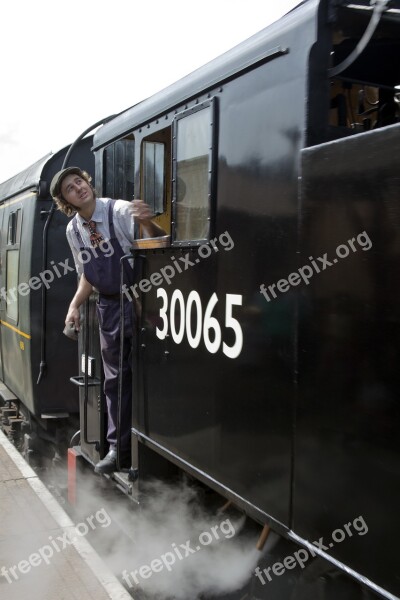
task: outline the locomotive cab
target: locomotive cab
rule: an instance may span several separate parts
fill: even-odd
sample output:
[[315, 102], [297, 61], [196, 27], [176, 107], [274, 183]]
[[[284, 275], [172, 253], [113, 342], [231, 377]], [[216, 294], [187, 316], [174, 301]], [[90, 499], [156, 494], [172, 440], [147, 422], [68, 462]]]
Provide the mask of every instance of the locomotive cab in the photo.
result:
[[319, 33], [317, 41], [311, 53], [310, 65], [308, 146], [319, 143], [371, 130], [398, 122], [400, 118], [400, 75], [398, 66], [400, 58], [400, 42], [399, 38], [400, 18], [400, 4], [396, 2], [382, 2], [371, 3], [365, 0], [354, 2], [343, 1], [321, 5], [319, 20]]

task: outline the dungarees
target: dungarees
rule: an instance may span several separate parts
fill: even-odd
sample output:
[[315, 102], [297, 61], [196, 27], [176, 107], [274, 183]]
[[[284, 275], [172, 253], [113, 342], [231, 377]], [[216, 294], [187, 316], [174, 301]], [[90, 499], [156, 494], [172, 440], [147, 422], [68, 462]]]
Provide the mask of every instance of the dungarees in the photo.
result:
[[[103, 361], [104, 377], [104, 391], [106, 398], [108, 414], [108, 426], [107, 439], [112, 450], [116, 447], [117, 437], [118, 387], [120, 340], [120, 259], [124, 253], [116, 237], [113, 222], [113, 209], [115, 200], [109, 199], [108, 213], [110, 236], [107, 249], [107, 257], [100, 247], [92, 248], [85, 247], [80, 233], [77, 227], [76, 216], [73, 220], [73, 227], [78, 239], [81, 251], [85, 250], [92, 255], [91, 259], [83, 265], [85, 277], [89, 283], [99, 291], [99, 299], [96, 307], [99, 325], [101, 353]], [[124, 352], [121, 375], [122, 379], [121, 414], [120, 434], [121, 440], [121, 454], [130, 452], [131, 407], [132, 399], [132, 374], [130, 360], [133, 330], [132, 315], [132, 304], [124, 297]], [[130, 286], [133, 282], [133, 270], [126, 260], [125, 265], [125, 282]], [[110, 246], [114, 250], [113, 255], [109, 255]]]

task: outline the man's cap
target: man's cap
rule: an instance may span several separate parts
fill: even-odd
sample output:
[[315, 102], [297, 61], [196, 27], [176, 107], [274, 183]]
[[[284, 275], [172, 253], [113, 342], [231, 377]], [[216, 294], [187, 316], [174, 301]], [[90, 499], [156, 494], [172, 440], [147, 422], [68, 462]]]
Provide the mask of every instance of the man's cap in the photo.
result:
[[82, 176], [83, 174], [82, 170], [78, 167], [73, 167], [73, 166], [61, 170], [55, 174], [51, 182], [50, 189], [50, 193], [53, 198], [60, 195], [61, 191], [61, 184], [63, 180], [67, 175], [72, 174], [76, 174]]

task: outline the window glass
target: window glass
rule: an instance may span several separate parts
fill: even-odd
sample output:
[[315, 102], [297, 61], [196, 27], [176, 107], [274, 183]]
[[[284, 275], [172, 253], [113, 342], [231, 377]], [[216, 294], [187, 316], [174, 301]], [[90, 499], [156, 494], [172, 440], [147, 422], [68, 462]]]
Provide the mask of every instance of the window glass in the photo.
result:
[[17, 233], [17, 213], [15, 210], [14, 212], [10, 213], [9, 217], [8, 228], [7, 245], [13, 245], [16, 243]]
[[205, 108], [176, 119], [176, 149], [175, 198], [175, 230], [174, 241], [194, 240], [204, 240], [209, 238], [210, 208], [211, 183], [212, 118], [212, 105]]
[[132, 200], [134, 196], [134, 140], [130, 138], [128, 139], [119, 140], [105, 149], [104, 154], [104, 176], [105, 180], [104, 191], [105, 196], [118, 199]]
[[16, 212], [16, 241], [15, 243], [19, 244], [21, 240], [21, 229], [22, 217], [22, 213], [21, 209], [18, 209]]
[[143, 199], [152, 209], [155, 214], [161, 214], [164, 210], [165, 169], [165, 147], [163, 143], [155, 142], [143, 142]]
[[18, 283], [19, 249], [7, 250], [7, 264], [6, 287], [7, 297], [10, 303], [6, 303], [6, 312], [9, 318], [13, 319], [14, 321], [18, 321], [18, 293], [17, 291]]

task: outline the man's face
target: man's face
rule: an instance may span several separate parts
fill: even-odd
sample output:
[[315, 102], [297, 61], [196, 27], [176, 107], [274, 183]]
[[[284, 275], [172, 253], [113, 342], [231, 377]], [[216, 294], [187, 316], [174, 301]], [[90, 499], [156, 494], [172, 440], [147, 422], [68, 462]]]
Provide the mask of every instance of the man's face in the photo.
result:
[[67, 202], [74, 206], [78, 211], [87, 207], [94, 201], [94, 194], [90, 185], [78, 174], [70, 174], [64, 178], [61, 184], [61, 193], [66, 202]]

